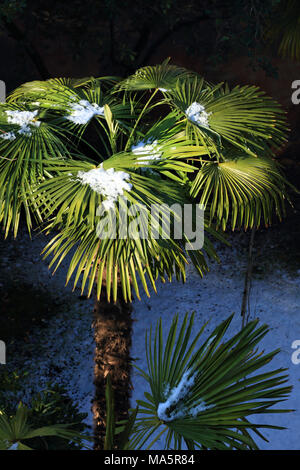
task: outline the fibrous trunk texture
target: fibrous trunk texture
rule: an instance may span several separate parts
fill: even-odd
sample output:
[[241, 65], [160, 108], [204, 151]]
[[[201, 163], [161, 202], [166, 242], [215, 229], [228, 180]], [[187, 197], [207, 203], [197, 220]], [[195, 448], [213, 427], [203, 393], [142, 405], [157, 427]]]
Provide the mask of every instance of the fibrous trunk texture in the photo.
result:
[[107, 375], [110, 374], [113, 389], [114, 393], [116, 416], [117, 421], [128, 418], [128, 410], [130, 406], [131, 383], [130, 376], [131, 369], [130, 362], [130, 355], [132, 320], [131, 316], [132, 308], [131, 304], [120, 300], [115, 303], [108, 302], [104, 292], [100, 300], [95, 300], [93, 326], [94, 330], [95, 348], [94, 385], [95, 383], [95, 398], [93, 402], [94, 432], [95, 439], [94, 444], [94, 450], [102, 450], [105, 434], [106, 412], [105, 392], [106, 380]]

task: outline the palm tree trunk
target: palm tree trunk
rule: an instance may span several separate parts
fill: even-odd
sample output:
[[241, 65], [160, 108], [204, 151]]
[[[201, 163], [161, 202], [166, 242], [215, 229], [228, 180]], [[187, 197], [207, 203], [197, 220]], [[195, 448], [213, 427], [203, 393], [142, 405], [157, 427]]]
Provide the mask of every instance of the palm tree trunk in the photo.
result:
[[[128, 410], [130, 406], [131, 382], [130, 377], [131, 367], [129, 362], [130, 358], [132, 320], [131, 316], [132, 308], [131, 304], [120, 300], [115, 303], [107, 302], [106, 293], [103, 292], [99, 301], [95, 300], [94, 313], [94, 319], [93, 323], [95, 344], [95, 360], [94, 373], [95, 395], [93, 403], [94, 431], [94, 450], [102, 450], [105, 435], [106, 413], [105, 392], [106, 378], [108, 373], [110, 374], [115, 400], [116, 417], [117, 421], [128, 418]], [[122, 299], [120, 292], [120, 299]]]

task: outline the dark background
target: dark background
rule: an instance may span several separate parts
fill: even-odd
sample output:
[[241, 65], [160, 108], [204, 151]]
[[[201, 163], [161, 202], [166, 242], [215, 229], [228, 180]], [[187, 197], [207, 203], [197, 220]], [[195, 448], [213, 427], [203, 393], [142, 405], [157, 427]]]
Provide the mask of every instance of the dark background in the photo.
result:
[[282, 58], [279, 53], [280, 34], [272, 34], [280, 28], [292, 29], [288, 23], [300, 14], [300, 2], [288, 0], [185, 0], [76, 0], [70, 1], [50, 0], [2, 0], [0, 4], [1, 79], [5, 81], [8, 92], [23, 82], [52, 77], [70, 76], [75, 77], [112, 75], [125, 76], [133, 72], [140, 66], [160, 63], [169, 56], [172, 63], [190, 68], [216, 83], [226, 81], [231, 84], [256, 84], [281, 103], [287, 111], [291, 129], [289, 143], [278, 157], [296, 185], [300, 179], [299, 155], [300, 141], [298, 130], [300, 122], [300, 107], [291, 102], [292, 82], [300, 78], [300, 62], [289, 57]]

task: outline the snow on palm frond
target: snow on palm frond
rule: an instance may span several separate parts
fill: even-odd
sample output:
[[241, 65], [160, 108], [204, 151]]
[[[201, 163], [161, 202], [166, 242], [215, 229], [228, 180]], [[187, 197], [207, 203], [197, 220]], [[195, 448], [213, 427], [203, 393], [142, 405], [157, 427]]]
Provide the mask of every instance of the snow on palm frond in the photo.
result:
[[[285, 113], [279, 105], [256, 86], [237, 86], [230, 90], [228, 86], [221, 83], [215, 86], [205, 83], [203, 79], [195, 77], [177, 84], [176, 88], [170, 95], [171, 101], [182, 117], [186, 119], [188, 130], [198, 140], [214, 147], [217, 152], [228, 143], [243, 148], [245, 152], [255, 156], [260, 151], [271, 152], [283, 146], [286, 142], [287, 123]], [[249, 150], [250, 145], [255, 150]]]
[[[67, 277], [68, 283], [75, 271], [74, 288], [77, 284], [83, 271], [82, 290], [87, 286], [89, 296], [93, 286], [97, 285], [97, 295], [100, 296], [103, 283], [103, 272], [107, 273], [105, 283], [108, 299], [112, 295], [115, 302], [117, 294], [117, 282], [121, 283], [124, 300], [132, 300], [131, 285], [139, 299], [140, 291], [137, 281], [138, 276], [147, 295], [149, 295], [149, 285], [155, 290], [157, 277], [170, 280], [175, 275], [178, 280], [184, 280], [188, 255], [202, 276], [207, 270], [206, 257], [217, 257], [207, 236], [202, 250], [195, 250], [185, 254], [184, 245], [188, 239], [184, 232], [182, 238], [174, 241], [161, 225], [159, 238], [152, 238], [151, 233], [152, 227], [162, 222], [162, 217], [170, 221], [170, 233], [176, 221], [180, 220], [172, 208], [173, 203], [181, 207], [190, 201], [184, 187], [178, 193], [178, 182], [163, 180], [157, 185], [157, 177], [147, 177], [136, 172], [136, 155], [122, 153], [113, 156], [96, 169], [91, 163], [71, 161], [49, 161], [46, 167], [53, 177], [41, 183], [38, 189], [37, 197], [42, 215], [51, 220], [46, 229], [60, 228], [60, 234], [55, 236], [45, 249], [46, 256], [52, 255], [50, 266], [55, 265], [55, 270], [72, 247], [76, 248]], [[96, 229], [100, 221], [99, 208], [114, 209], [116, 234], [112, 237], [104, 237], [100, 239]], [[126, 212], [122, 214], [127, 218], [126, 228], [133, 222], [130, 210], [131, 204], [139, 208], [139, 237], [121, 236], [119, 213], [125, 207]], [[173, 169], [173, 161], [166, 158], [160, 162], [159, 174]], [[152, 210], [153, 204], [162, 209], [162, 213], [153, 214]], [[212, 232], [207, 228], [207, 234]]]
[[[137, 400], [138, 410], [128, 448], [132, 449], [151, 448], [162, 435], [165, 439], [165, 449], [182, 449], [184, 444], [190, 449], [258, 449], [253, 437], [257, 434], [264, 438], [260, 432], [261, 428], [283, 429], [276, 426], [260, 424], [257, 416], [266, 413], [279, 413], [292, 411], [275, 406], [287, 399], [291, 390], [286, 384], [288, 376], [284, 374], [285, 369], [260, 372], [261, 368], [270, 362], [279, 350], [265, 354], [256, 347], [269, 330], [266, 325], [258, 326], [258, 320], [252, 321], [238, 333], [228, 339], [225, 336], [232, 320], [233, 315], [215, 328], [206, 341], [200, 342], [200, 338], [205, 329], [205, 324], [193, 338], [195, 314], [186, 314], [178, 332], [178, 314], [174, 318], [165, 341], [162, 320], [157, 323], [154, 336], [151, 328], [146, 337], [147, 371], [137, 368], [150, 389], [144, 393], [145, 400]], [[250, 423], [248, 417], [256, 416]]]
[[61, 140], [54, 126], [44, 120], [43, 111], [23, 105], [18, 106], [12, 103], [5, 103], [0, 106], [0, 126], [1, 132], [0, 137], [0, 220], [5, 228], [5, 236], [12, 227], [16, 237], [18, 229], [21, 211], [24, 208], [29, 231], [32, 226], [32, 213], [37, 220], [41, 221], [41, 215], [37, 207], [32, 211], [32, 191], [44, 177], [43, 162], [44, 158], [69, 158], [69, 150]]
[[[18, 135], [32, 136], [33, 129], [40, 126], [41, 122], [38, 118], [39, 111], [38, 109], [30, 110], [23, 106], [21, 109], [12, 105], [2, 104], [0, 108], [0, 125], [2, 128], [2, 134], [1, 137], [5, 140], [14, 140]], [[12, 129], [7, 132], [3, 132], [3, 131], [6, 128]]]
[[204, 106], [196, 102], [194, 102], [186, 109], [185, 113], [188, 119], [198, 125], [209, 128], [209, 115], [211, 114], [207, 113]]
[[120, 100], [115, 96], [110, 95], [109, 91], [118, 80], [110, 77], [98, 78], [91, 77], [86, 79], [51, 79], [44, 81], [37, 81], [26, 83], [15, 90], [8, 98], [7, 102], [18, 105], [25, 103], [30, 107], [37, 107], [49, 115], [50, 119], [57, 119], [56, 126], [65, 126], [71, 129], [77, 128], [76, 133], [81, 135], [86, 125], [90, 123], [93, 118], [104, 118], [104, 108], [105, 104], [109, 105], [115, 119], [122, 119], [131, 118], [130, 105], [126, 103], [121, 104]]
[[77, 103], [70, 102], [69, 105], [70, 113], [64, 117], [75, 124], [79, 124], [81, 125], [86, 124], [95, 116], [104, 116], [104, 106], [100, 107], [97, 103], [91, 103], [86, 100], [81, 100]]
[[[96, 213], [98, 207], [115, 208], [117, 196], [125, 196], [131, 203], [145, 206], [148, 215], [151, 204], [166, 205], [201, 202], [206, 206], [205, 233], [217, 238], [212, 224], [217, 223], [225, 229], [230, 219], [233, 227], [243, 225], [247, 227], [262, 220], [269, 222], [274, 211], [281, 217], [285, 196], [285, 183], [276, 166], [266, 162], [266, 155], [285, 141], [285, 117], [280, 107], [255, 87], [236, 87], [232, 90], [222, 84], [214, 86], [198, 76], [165, 62], [159, 66], [143, 68], [143, 74], [128, 79], [129, 86], [145, 89], [155, 88], [149, 100], [145, 93], [118, 93], [126, 81], [118, 88], [114, 78], [53, 79], [25, 84], [13, 92], [6, 104], [0, 106], [0, 146], [2, 159], [0, 163], [0, 219], [7, 233], [11, 226], [17, 234], [21, 211], [25, 211], [27, 223], [30, 230], [32, 214], [38, 221], [48, 220], [48, 230], [60, 230], [47, 247], [46, 254], [54, 255], [51, 264], [59, 265], [70, 250], [75, 249], [68, 275], [68, 282], [75, 271], [74, 286], [82, 279], [82, 289], [87, 285], [89, 294], [96, 283], [99, 299], [105, 273], [108, 298], [116, 299], [119, 280], [125, 300], [130, 300], [132, 286], [139, 297], [138, 276], [146, 293], [149, 294], [148, 282], [155, 290], [156, 279], [185, 279], [185, 267], [188, 257], [201, 275], [208, 270], [207, 257], [217, 257], [209, 239], [205, 236], [203, 250], [189, 250], [188, 255], [183, 247], [188, 238], [184, 232], [181, 240], [165, 238], [99, 240], [96, 230], [99, 217]], [[236, 147], [242, 148], [231, 163], [227, 151]], [[157, 88], [164, 88], [169, 91], [162, 99], [156, 100]], [[171, 212], [172, 224], [177, 215]], [[260, 152], [259, 158], [253, 156]]]
[[102, 203], [105, 209], [114, 208], [114, 204], [118, 199], [119, 197], [124, 195], [124, 191], [130, 191], [133, 186], [129, 183], [130, 179], [130, 175], [123, 171], [116, 171], [112, 168], [105, 170], [102, 163], [98, 168], [90, 170], [86, 172], [80, 170], [77, 174], [77, 179], [83, 184], [87, 184], [95, 191], [104, 197], [104, 201]]
[[132, 153], [133, 153], [138, 156], [138, 161], [143, 162], [144, 162], [148, 165], [151, 160], [160, 160], [162, 153], [158, 144], [158, 141], [150, 138], [149, 139], [145, 141], [143, 140], [139, 140], [137, 144], [132, 146], [131, 149]]

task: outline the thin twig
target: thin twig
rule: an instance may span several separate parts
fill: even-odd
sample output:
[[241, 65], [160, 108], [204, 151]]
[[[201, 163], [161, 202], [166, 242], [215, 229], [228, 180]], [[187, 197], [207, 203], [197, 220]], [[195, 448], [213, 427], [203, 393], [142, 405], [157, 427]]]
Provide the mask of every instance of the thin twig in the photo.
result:
[[[245, 278], [244, 289], [241, 309], [242, 323], [242, 328], [247, 324], [250, 312], [249, 294], [250, 292], [251, 281], [253, 265], [253, 253], [254, 241], [256, 229], [256, 225], [255, 222], [252, 228], [249, 245], [248, 256], [248, 261], [246, 273]], [[247, 308], [248, 304], [248, 316], [246, 316]]]

